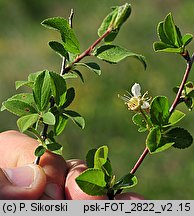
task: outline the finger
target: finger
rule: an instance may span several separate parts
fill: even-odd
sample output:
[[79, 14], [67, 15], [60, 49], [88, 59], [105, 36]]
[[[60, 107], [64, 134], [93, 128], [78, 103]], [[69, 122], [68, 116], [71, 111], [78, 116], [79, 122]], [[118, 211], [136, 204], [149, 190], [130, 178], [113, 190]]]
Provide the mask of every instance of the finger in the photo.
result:
[[71, 200], [106, 200], [107, 198], [107, 196], [91, 196], [85, 193], [80, 189], [75, 180], [76, 177], [80, 174], [87, 168], [83, 161], [79, 160], [68, 160], [67, 163], [69, 170], [66, 179], [65, 189], [66, 199]]
[[[0, 152], [4, 152], [0, 158], [0, 167], [6, 168], [23, 166], [23, 165], [32, 163], [35, 159], [34, 152], [39, 143], [34, 139], [24, 134], [20, 133], [16, 131], [8, 131], [0, 134]], [[45, 189], [45, 193], [42, 197], [42, 199], [64, 199], [64, 185], [65, 177], [67, 170], [67, 166], [64, 160], [61, 156], [47, 152], [41, 157], [40, 166], [43, 168], [47, 178], [47, 184]]]
[[40, 198], [44, 190], [46, 183], [46, 177], [43, 170], [40, 166], [34, 165], [28, 165], [18, 168], [0, 169], [0, 199], [31, 199], [36, 199]]

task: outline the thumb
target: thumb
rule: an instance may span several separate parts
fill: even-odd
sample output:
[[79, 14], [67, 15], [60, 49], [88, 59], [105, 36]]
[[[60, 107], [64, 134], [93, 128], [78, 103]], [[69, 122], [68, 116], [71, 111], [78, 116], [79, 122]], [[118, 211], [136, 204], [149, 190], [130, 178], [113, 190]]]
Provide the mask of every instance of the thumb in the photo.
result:
[[45, 188], [46, 182], [46, 176], [42, 168], [39, 166], [32, 164], [21, 167], [13, 168], [0, 169], [0, 199], [31, 199], [38, 199], [43, 193]]

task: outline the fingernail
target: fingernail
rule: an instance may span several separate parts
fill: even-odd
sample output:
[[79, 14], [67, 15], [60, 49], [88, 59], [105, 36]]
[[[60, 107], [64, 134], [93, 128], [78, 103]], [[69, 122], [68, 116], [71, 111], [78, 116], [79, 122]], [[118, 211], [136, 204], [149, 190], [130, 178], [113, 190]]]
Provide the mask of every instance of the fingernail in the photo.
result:
[[44, 193], [45, 195], [51, 198], [56, 200], [63, 199], [64, 197], [64, 193], [61, 187], [58, 185], [54, 183], [48, 183], [46, 186]]
[[36, 173], [34, 167], [31, 165], [27, 165], [22, 167], [12, 168], [4, 169], [4, 171], [9, 181], [14, 185], [22, 187], [31, 187], [32, 183], [34, 182], [36, 177]]

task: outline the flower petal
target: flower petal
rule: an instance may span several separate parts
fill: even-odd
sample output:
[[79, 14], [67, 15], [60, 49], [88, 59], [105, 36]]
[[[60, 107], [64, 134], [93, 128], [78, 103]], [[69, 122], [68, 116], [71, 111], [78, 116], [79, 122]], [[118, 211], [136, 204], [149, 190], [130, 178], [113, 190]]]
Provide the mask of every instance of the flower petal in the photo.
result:
[[141, 86], [137, 83], [136, 83], [132, 86], [131, 91], [134, 97], [140, 97], [141, 95]]
[[148, 109], [150, 105], [149, 102], [146, 101], [145, 100], [141, 106], [141, 109]]

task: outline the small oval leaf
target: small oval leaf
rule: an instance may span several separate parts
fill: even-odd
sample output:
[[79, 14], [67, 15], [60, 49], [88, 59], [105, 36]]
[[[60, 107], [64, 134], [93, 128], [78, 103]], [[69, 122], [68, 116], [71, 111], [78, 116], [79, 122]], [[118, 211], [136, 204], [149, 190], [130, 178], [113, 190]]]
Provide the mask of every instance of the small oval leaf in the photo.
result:
[[81, 128], [83, 129], [85, 126], [85, 121], [83, 117], [78, 113], [74, 111], [70, 110], [64, 110], [63, 114], [70, 118], [71, 120]]
[[82, 190], [84, 192], [88, 194], [88, 195], [97, 196], [101, 196], [106, 194], [107, 192], [105, 177], [105, 175], [103, 171], [99, 169], [90, 168], [83, 172], [76, 178], [76, 182]]
[[102, 60], [106, 61], [110, 63], [117, 63], [126, 58], [127, 57], [134, 57], [138, 59], [143, 65], [146, 70], [146, 61], [144, 56], [134, 53], [126, 49], [119, 46], [113, 45], [103, 45], [99, 47], [94, 51], [93, 55]]
[[113, 189], [116, 190], [123, 189], [127, 189], [135, 186], [138, 182], [137, 177], [130, 173], [124, 176], [114, 184]]
[[61, 106], [65, 103], [66, 99], [66, 93], [67, 89], [66, 86], [66, 82], [64, 78], [58, 74], [54, 72], [49, 71], [51, 72], [49, 72], [50, 76], [52, 95], [54, 96], [55, 102], [57, 105]]
[[169, 141], [174, 142], [174, 143], [173, 147], [181, 149], [183, 149], [188, 147], [193, 143], [193, 139], [190, 133], [186, 130], [182, 128], [176, 127], [178, 128], [174, 128], [169, 131], [166, 135]]
[[65, 49], [69, 52], [77, 54], [81, 53], [80, 52], [79, 44], [78, 40], [75, 35], [74, 32], [70, 26], [68, 20], [65, 19], [61, 17], [52, 17], [54, 18], [49, 18], [43, 21], [41, 24], [46, 27], [52, 29], [57, 30], [60, 32], [62, 40], [63, 40]]
[[38, 75], [35, 80], [33, 90], [34, 99], [39, 110], [40, 111], [44, 111], [47, 107], [49, 103], [51, 95], [50, 78], [49, 71], [44, 71]]
[[101, 169], [103, 165], [107, 162], [108, 156], [108, 147], [106, 146], [103, 146], [99, 147], [95, 153], [94, 158], [94, 168], [98, 168]]
[[54, 117], [53, 113], [49, 112], [47, 112], [43, 114], [42, 118], [44, 123], [50, 125], [55, 125], [55, 115]]
[[167, 125], [168, 123], [170, 113], [169, 112], [169, 104], [168, 99], [164, 96], [158, 96], [154, 98], [150, 106], [150, 110], [151, 120], [153, 124], [161, 126]]
[[62, 57], [68, 58], [68, 52], [66, 51], [64, 46], [62, 46], [64, 45], [56, 41], [50, 41], [49, 44], [50, 47], [58, 54]]
[[54, 132], [56, 136], [57, 136], [62, 133], [67, 123], [68, 117], [63, 115], [57, 115], [56, 118], [56, 122], [54, 126]]
[[42, 145], [38, 146], [35, 150], [35, 153], [34, 153], [36, 157], [40, 157], [46, 152], [46, 148], [43, 146]]
[[7, 101], [3, 102], [3, 106], [4, 110], [5, 108], [10, 112], [18, 116], [24, 116], [30, 114], [37, 113], [36, 109], [30, 104], [27, 103], [17, 99], [8, 99]]
[[88, 62], [90, 63], [78, 63], [75, 65], [82, 66], [83, 66], [87, 68], [98, 75], [101, 75], [101, 71], [100, 67], [97, 63], [93, 62]]
[[21, 117], [17, 120], [17, 124], [20, 131], [23, 132], [25, 131], [38, 121], [39, 115], [40, 114], [29, 114], [31, 115], [26, 115]]

